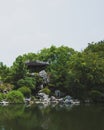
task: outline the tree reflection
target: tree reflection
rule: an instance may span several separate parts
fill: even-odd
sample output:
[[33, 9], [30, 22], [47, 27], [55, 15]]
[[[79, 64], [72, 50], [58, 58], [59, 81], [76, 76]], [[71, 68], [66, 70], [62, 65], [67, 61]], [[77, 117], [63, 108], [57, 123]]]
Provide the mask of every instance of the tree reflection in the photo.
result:
[[100, 105], [91, 105], [85, 106], [87, 105], [71, 106], [58, 106], [58, 105], [54, 107], [50, 106], [44, 106], [41, 104], [37, 105], [34, 105], [30, 107], [26, 107], [25, 105], [10, 105], [5, 107], [1, 106], [0, 107], [0, 130], [41, 130], [82, 130], [93, 130], [91, 129], [98, 130], [98, 129], [103, 130], [104, 128], [104, 122], [103, 124], [104, 116], [104, 106]]

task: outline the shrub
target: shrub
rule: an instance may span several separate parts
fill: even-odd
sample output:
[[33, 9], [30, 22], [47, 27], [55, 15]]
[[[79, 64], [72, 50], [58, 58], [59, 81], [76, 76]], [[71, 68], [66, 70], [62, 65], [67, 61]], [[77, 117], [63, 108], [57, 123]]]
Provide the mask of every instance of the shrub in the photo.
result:
[[0, 90], [1, 92], [5, 91], [9, 92], [7, 91], [10, 91], [15, 87], [11, 84], [7, 83], [4, 83], [0, 85]]
[[24, 103], [24, 98], [23, 94], [19, 91], [18, 91], [12, 90], [14, 91], [10, 91], [7, 95], [7, 100], [11, 103]]
[[3, 95], [4, 94], [0, 93], [0, 101], [4, 100], [3, 99]]
[[100, 91], [96, 90], [92, 90], [90, 93], [90, 97], [93, 102], [104, 102], [104, 96]]
[[0, 101], [1, 101], [7, 98], [7, 94], [0, 93]]
[[31, 96], [31, 92], [30, 88], [29, 88], [25, 86], [22, 87], [17, 90], [19, 91], [26, 97], [30, 97]]
[[39, 91], [42, 92], [48, 95], [51, 93], [50, 89], [49, 89], [46, 87], [41, 90]]
[[18, 87], [27, 86], [31, 89], [34, 89], [36, 86], [36, 81], [34, 77], [25, 77], [24, 79], [20, 79], [17, 83]]

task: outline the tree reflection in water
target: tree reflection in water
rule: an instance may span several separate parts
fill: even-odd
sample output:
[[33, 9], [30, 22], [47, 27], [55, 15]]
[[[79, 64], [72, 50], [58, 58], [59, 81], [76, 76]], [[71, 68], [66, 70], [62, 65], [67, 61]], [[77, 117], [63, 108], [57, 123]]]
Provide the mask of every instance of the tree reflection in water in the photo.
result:
[[104, 106], [102, 105], [88, 105], [70, 106], [64, 106], [60, 105], [52, 106], [45, 106], [41, 104], [37, 104], [39, 105], [34, 105], [30, 107], [26, 107], [25, 105], [10, 105], [3, 107], [4, 106], [0, 106], [0, 130], [65, 130], [94, 130], [104, 130], [104, 122], [103, 124], [104, 118]]

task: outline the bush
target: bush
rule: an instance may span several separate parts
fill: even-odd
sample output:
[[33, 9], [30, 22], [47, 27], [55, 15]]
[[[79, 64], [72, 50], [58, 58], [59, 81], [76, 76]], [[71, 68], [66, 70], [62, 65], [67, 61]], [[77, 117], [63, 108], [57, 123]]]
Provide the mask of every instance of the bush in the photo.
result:
[[50, 89], [49, 89], [46, 87], [41, 90], [39, 91], [42, 92], [48, 95], [51, 93]]
[[7, 95], [2, 93], [0, 93], [0, 101], [1, 101], [7, 98]]
[[96, 90], [92, 90], [90, 93], [90, 97], [92, 101], [97, 103], [98, 102], [104, 102], [104, 96], [100, 91]]
[[30, 97], [31, 96], [31, 92], [30, 88], [29, 88], [25, 86], [22, 87], [17, 90], [19, 91], [26, 97]]
[[4, 94], [0, 93], [0, 101], [4, 100], [3, 99], [3, 95]]
[[34, 77], [25, 77], [24, 79], [20, 79], [17, 83], [18, 87], [27, 86], [31, 89], [34, 89], [36, 86], [36, 81]]
[[0, 85], [0, 90], [1, 92], [5, 91], [9, 92], [7, 91], [10, 91], [15, 87], [11, 84], [7, 83], [4, 83]]
[[7, 100], [11, 103], [24, 103], [24, 98], [23, 94], [19, 91], [18, 91], [12, 90], [14, 91], [10, 91], [7, 95]]

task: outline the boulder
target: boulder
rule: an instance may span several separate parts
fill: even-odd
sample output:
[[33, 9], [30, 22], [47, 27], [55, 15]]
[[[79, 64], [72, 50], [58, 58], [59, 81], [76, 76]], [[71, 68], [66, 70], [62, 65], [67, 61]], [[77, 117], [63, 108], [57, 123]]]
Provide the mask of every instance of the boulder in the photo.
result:
[[72, 97], [68, 95], [63, 99], [66, 99], [71, 100], [72, 98]]
[[53, 96], [51, 96], [50, 99], [50, 101], [56, 101], [56, 98]]
[[38, 97], [43, 100], [48, 100], [49, 98], [48, 99], [49, 96], [47, 94], [43, 93], [38, 93]]
[[64, 103], [67, 104], [71, 104], [70, 100], [69, 99], [65, 99]]

